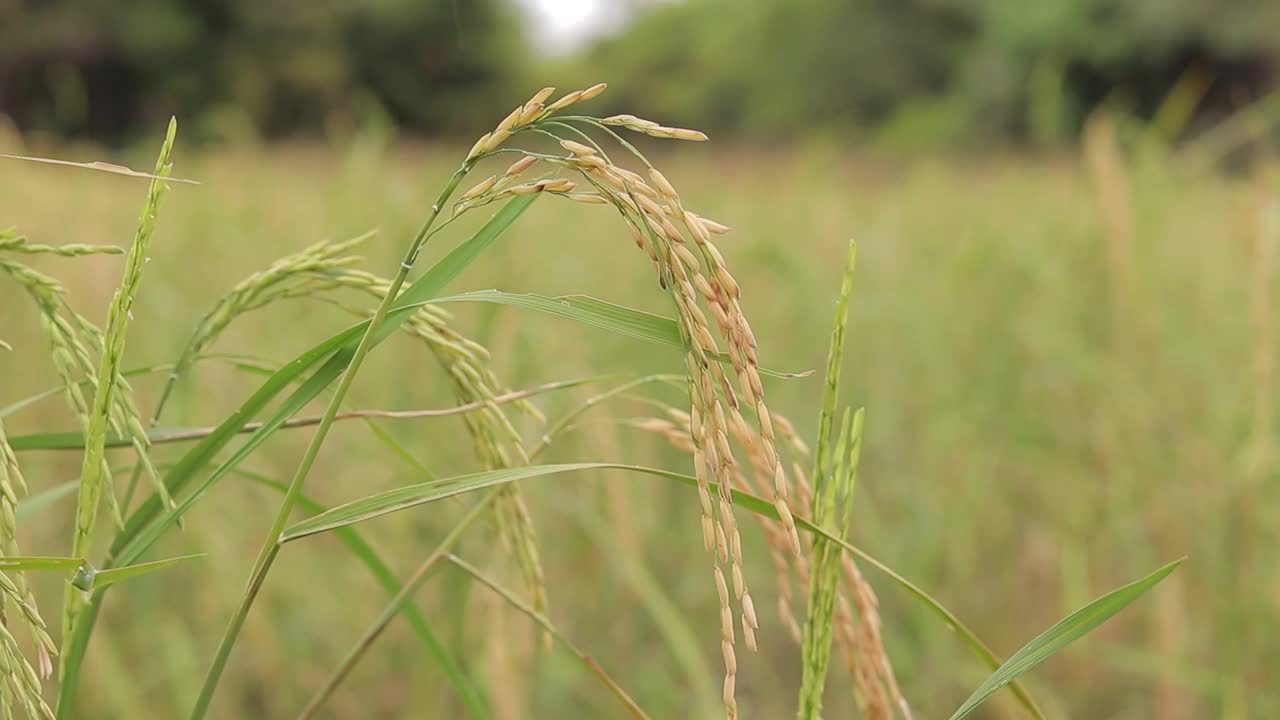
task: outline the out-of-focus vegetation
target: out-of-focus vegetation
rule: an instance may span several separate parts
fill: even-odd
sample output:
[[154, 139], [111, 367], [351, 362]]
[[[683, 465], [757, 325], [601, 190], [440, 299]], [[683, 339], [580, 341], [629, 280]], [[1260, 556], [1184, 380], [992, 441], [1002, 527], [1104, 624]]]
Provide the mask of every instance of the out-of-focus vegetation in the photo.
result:
[[733, 131], [759, 138], [794, 137], [817, 128], [855, 130], [878, 140], [914, 145], [1006, 139], [1058, 142], [1074, 137], [1089, 111], [1104, 102], [1149, 118], [1174, 93], [1190, 105], [1191, 127], [1207, 124], [1278, 86], [1280, 75], [1280, 4], [1263, 0], [881, 0], [693, 0], [636, 4], [624, 32], [548, 66], [532, 55], [519, 23], [522, 9], [511, 0], [370, 0], [332, 4], [149, 0], [130, 2], [0, 2], [0, 109], [25, 129], [114, 140], [178, 113], [206, 137], [269, 136], [387, 120], [417, 134], [477, 130], [468, 118], [498, 112], [505, 99], [552, 75], [580, 87], [607, 76], [614, 87], [606, 107], [623, 111], [643, 106], [655, 114], [716, 131]]
[[[866, 405], [868, 417], [852, 539], [937, 595], [1002, 654], [1089, 598], [1185, 553], [1191, 560], [1145, 601], [1033, 673], [1027, 682], [1051, 716], [1126, 718], [1274, 717], [1280, 702], [1268, 671], [1278, 660], [1278, 599], [1275, 403], [1277, 211], [1274, 173], [1232, 180], [1198, 172], [1157, 148], [1111, 144], [1103, 125], [1085, 158], [903, 161], [837, 151], [807, 157], [702, 147], [659, 161], [693, 206], [737, 228], [721, 244], [742, 285], [766, 365], [782, 369], [821, 368], [846, 239], [860, 238], [844, 401]], [[168, 361], [205, 309], [244, 275], [317, 239], [348, 237], [378, 225], [383, 234], [367, 247], [371, 268], [392, 268], [430, 197], [464, 147], [387, 147], [361, 141], [335, 151], [315, 147], [181, 152], [177, 172], [205, 184], [174, 187], [159, 224], [152, 273], [137, 307], [129, 366]], [[690, 491], [655, 480], [607, 473], [530, 481], [528, 494], [541, 536], [553, 621], [612, 672], [654, 717], [713, 717], [717, 712], [716, 594], [708, 585]], [[86, 665], [85, 717], [179, 716], [188, 708], [277, 496], [245, 481], [220, 488], [155, 555], [209, 552], [209, 558], [122, 586], [108, 601]], [[251, 617], [213, 712], [216, 717], [278, 717], [293, 714], [386, 600], [336, 542], [322, 540], [292, 549]], [[582, 293], [669, 313], [644, 258], [602, 210], [546, 198], [453, 288]], [[419, 594], [427, 617], [461, 618], [442, 634], [489, 696], [497, 717], [612, 717], [614, 701], [566, 654], [537, 659], [527, 621], [446, 570]], [[680, 354], [512, 308], [456, 306], [457, 324], [493, 350], [495, 371], [514, 387], [611, 371], [679, 371]], [[38, 241], [124, 242], [136, 219], [137, 181], [62, 168], [1, 164], [4, 218]], [[868, 569], [881, 598], [887, 643], [918, 717], [944, 717], [985, 673], [914, 599]], [[399, 620], [331, 705], [336, 716], [405, 718], [424, 706], [455, 717], [460, 705]], [[794, 652], [778, 619], [761, 540], [751, 528], [744, 539], [762, 623], [760, 654], [741, 653], [739, 702], [748, 717], [789, 717], [798, 681]], [[353, 422], [336, 428], [308, 491], [329, 504], [421, 480], [413, 462], [391, 462], [371, 428]], [[427, 353], [398, 339], [375, 357], [352, 391], [350, 408], [431, 408], [454, 403], [446, 383], [434, 382]], [[212, 349], [280, 361], [349, 321], [301, 300], [243, 318]], [[13, 351], [0, 355], [2, 403], [55, 384], [43, 338], [15, 288], [0, 284], [0, 317]], [[586, 418], [549, 450], [546, 460], [614, 459], [682, 469], [688, 458], [623, 425]], [[222, 417], [259, 384], [259, 378], [215, 361], [200, 368], [174, 399], [171, 423], [198, 426]], [[368, 524], [367, 536], [405, 576], [456, 518], [448, 505]], [[457, 422], [428, 419], [382, 423], [433, 473], [475, 466]], [[114, 288], [118, 259], [48, 259], [37, 263], [74, 287], [73, 304], [94, 316]], [[766, 380], [770, 401], [813, 438], [821, 380]], [[310, 433], [297, 429], [265, 446], [245, 467], [273, 478], [287, 477]], [[28, 453], [21, 458], [33, 488], [45, 488], [77, 476], [78, 453]], [[56, 397], [5, 418], [11, 435], [75, 425]], [[30, 553], [61, 547], [69, 531], [70, 503], [21, 528]], [[829, 717], [852, 713], [846, 677], [836, 672], [828, 688]], [[650, 406], [624, 398], [594, 418], [647, 416]], [[539, 399], [553, 420], [593, 389]], [[134, 378], [141, 407], [150, 408], [163, 377]], [[503, 552], [479, 539], [461, 546], [464, 557], [499, 558]], [[980, 717], [1022, 717], [1006, 696]], [[434, 239], [426, 263], [466, 233]], [[57, 579], [39, 583], [40, 598], [56, 598]], [[155, 450], [161, 463], [182, 451], [168, 445]]]
[[0, 110], [28, 130], [115, 140], [135, 134], [141, 126], [159, 127], [173, 114], [196, 121], [196, 133], [215, 138], [321, 130], [327, 125], [386, 119], [421, 132], [470, 131], [475, 113], [494, 114], [513, 95], [511, 70], [526, 50], [513, 9], [500, 0], [421, 2], [410, 0], [363, 0], [358, 2], [316, 3], [305, 0], [266, 3], [253, 0], [146, 0], [124, 3], [100, 0], [0, 1]]
[[[1267, 718], [1280, 716], [1272, 669], [1280, 662], [1280, 503], [1277, 443], [1277, 167], [1266, 136], [1280, 83], [1280, 5], [1266, 0], [703, 0], [639, 3], [626, 31], [566, 58], [541, 62], [528, 53], [514, 6], [502, 0], [309, 2], [0, 0], [0, 151], [99, 158], [58, 138], [120, 143], [138, 168], [155, 148], [133, 144], [174, 113], [187, 122], [174, 174], [204, 183], [171, 190], [158, 229], [128, 351], [128, 368], [171, 361], [200, 316], [239, 279], [310, 243], [382, 229], [364, 248], [371, 270], [388, 271], [466, 147], [404, 138], [487, 129], [548, 75], [563, 87], [610, 82], [595, 111], [637, 112], [732, 139], [657, 158], [694, 208], [737, 229], [720, 244], [743, 287], [765, 366], [788, 370], [821, 368], [847, 239], [860, 241], [843, 401], [868, 408], [851, 539], [933, 593], [1003, 655], [1084, 601], [1184, 553], [1191, 559], [1142, 604], [1023, 678], [1051, 717]], [[527, 482], [551, 595], [548, 617], [612, 673], [654, 718], [718, 716], [717, 611], [688, 489], [610, 472]], [[204, 551], [208, 558], [120, 586], [107, 602], [85, 664], [83, 717], [179, 717], [189, 709], [277, 497], [245, 475], [221, 485], [156, 552], [155, 558]], [[290, 717], [322, 682], [387, 598], [332, 539], [291, 548], [248, 621], [211, 716]], [[614, 699], [559, 650], [543, 656], [526, 618], [446, 568], [417, 597], [496, 718], [614, 716]], [[670, 315], [645, 260], [602, 209], [545, 198], [452, 288], [589, 294]], [[492, 350], [494, 371], [512, 387], [615, 371], [681, 371], [680, 354], [508, 307], [455, 305], [456, 324]], [[328, 505], [477, 466], [458, 422], [421, 419], [339, 424], [322, 452], [308, 491]], [[15, 226], [37, 243], [127, 243], [137, 219], [138, 180], [0, 160], [0, 227]], [[868, 569], [880, 597], [886, 642], [917, 717], [944, 717], [986, 673], [915, 600]], [[460, 716], [463, 704], [399, 619], [329, 705], [336, 717]], [[740, 653], [739, 703], [750, 719], [791, 716], [800, 668], [777, 612], [763, 540], [744, 523], [747, 561], [761, 621], [759, 654]], [[689, 458], [624, 422], [653, 414], [652, 405], [625, 395], [555, 440], [546, 461], [614, 460], [685, 469]], [[420, 347], [396, 338], [359, 374], [349, 408], [443, 409], [458, 402]], [[350, 322], [331, 308], [300, 299], [237, 320], [212, 350], [279, 363]], [[40, 327], [20, 290], [1, 282], [0, 407], [57, 384]], [[216, 359], [199, 366], [174, 394], [168, 424], [199, 427], [225, 418], [262, 380], [244, 367]], [[461, 504], [388, 516], [361, 529], [404, 578], [454, 523]], [[99, 323], [119, 275], [119, 258], [32, 258], [31, 264], [66, 281], [75, 307]], [[768, 380], [769, 401], [813, 439], [821, 380]], [[310, 431], [281, 431], [244, 465], [257, 479], [288, 479]], [[72, 499], [19, 526], [24, 553], [55, 553], [71, 534]], [[76, 478], [79, 453], [24, 452], [21, 459], [34, 493]], [[77, 425], [54, 396], [4, 417], [10, 436]], [[953, 143], [1006, 148], [1012, 143], [1059, 145], [1052, 152], [927, 156], [897, 149]], [[853, 716], [848, 677], [836, 672], [827, 686], [827, 717]], [[502, 569], [500, 543], [477, 536], [459, 546], [465, 557]], [[1227, 178], [1211, 168], [1248, 141], [1258, 141], [1247, 171]], [[538, 398], [552, 422], [600, 388]], [[425, 263], [475, 227], [470, 217], [430, 242]], [[163, 375], [132, 378], [143, 411], [155, 406]], [[61, 579], [33, 576], [37, 596], [55, 608]], [[1022, 717], [1002, 694], [979, 717]], [[545, 428], [522, 418], [518, 430], [535, 442]], [[402, 459], [385, 454], [387, 435], [409, 450]], [[1209, 129], [1190, 150], [1169, 141]], [[183, 452], [167, 444], [154, 451], [161, 464]], [[259, 143], [302, 135], [309, 143]]]
[[1216, 115], [1257, 95], [1280, 80], [1280, 5], [1262, 0], [1046, 0], [1030, 3], [1007, 0], [805, 0], [743, 3], [732, 0], [692, 0], [661, 4], [640, 16], [627, 31], [589, 51], [581, 66], [616, 79], [610, 101], [621, 108], [640, 102], [704, 127], [794, 136], [816, 127], [852, 126], [899, 141], [928, 142], [1016, 137], [1058, 142], [1078, 130], [1090, 108], [1106, 100], [1150, 115], [1185, 75], [1194, 94], [1210, 93], [1202, 109]]

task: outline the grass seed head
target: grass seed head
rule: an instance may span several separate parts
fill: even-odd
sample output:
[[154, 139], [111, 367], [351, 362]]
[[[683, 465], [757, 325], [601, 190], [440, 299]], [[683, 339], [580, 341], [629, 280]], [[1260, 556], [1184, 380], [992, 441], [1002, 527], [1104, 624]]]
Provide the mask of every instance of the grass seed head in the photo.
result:
[[532, 123], [541, 117], [547, 112], [544, 106], [541, 102], [532, 102], [523, 107], [521, 114], [516, 123], [516, 127], [522, 127]]
[[655, 168], [651, 168], [649, 172], [652, 183], [661, 193], [674, 203], [678, 201], [678, 195], [674, 187], [660, 171]]
[[573, 91], [564, 96], [547, 108], [548, 112], [557, 112], [582, 100], [584, 95], [584, 91]]
[[607, 83], [598, 83], [580, 92], [582, 93], [580, 100], [584, 101], [592, 99], [600, 95], [607, 89]]
[[467, 160], [471, 160], [481, 155], [485, 150], [491, 137], [491, 133], [486, 132], [475, 143], [467, 154]]
[[706, 134], [695, 130], [680, 128], [668, 128], [669, 136], [675, 139], [689, 141], [705, 141], [709, 139]]
[[516, 127], [517, 123], [526, 108], [522, 105], [516, 107], [511, 113], [498, 124], [496, 130], [511, 130]]
[[704, 227], [712, 234], [725, 234], [731, 231], [731, 227], [699, 215], [698, 218]]
[[460, 198], [464, 201], [469, 200], [480, 196], [484, 194], [494, 187], [498, 179], [496, 176], [489, 176], [466, 191]]
[[526, 107], [534, 105], [540, 105], [545, 103], [545, 102], [555, 91], [555, 87], [544, 87], [532, 96], [525, 104]]
[[505, 177], [512, 178], [520, 175], [534, 165], [539, 159], [533, 156], [524, 156], [509, 166], [505, 173]]
[[587, 169], [604, 169], [607, 165], [606, 161], [596, 155], [579, 155], [574, 157], [569, 161], [576, 167]]
[[564, 149], [575, 155], [589, 156], [597, 154], [595, 149], [587, 145], [572, 140], [564, 139], [559, 142]]
[[489, 134], [487, 139], [481, 149], [481, 154], [492, 152], [501, 147], [512, 135], [512, 130], [498, 129]]

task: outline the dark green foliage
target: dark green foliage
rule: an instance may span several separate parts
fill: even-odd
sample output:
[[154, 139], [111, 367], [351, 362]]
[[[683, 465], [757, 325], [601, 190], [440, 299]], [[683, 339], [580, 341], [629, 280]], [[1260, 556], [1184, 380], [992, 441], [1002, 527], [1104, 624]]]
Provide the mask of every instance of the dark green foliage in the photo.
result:
[[673, 116], [696, 128], [744, 130], [757, 136], [806, 132], [809, 128], [853, 125], [926, 140], [1015, 135], [1053, 139], [1078, 126], [1087, 111], [1104, 100], [1117, 100], [1148, 115], [1191, 67], [1208, 74], [1213, 82], [1203, 107], [1220, 109], [1262, 92], [1279, 81], [1280, 36], [1267, 29], [1280, 27], [1280, 4], [1259, 0], [1042, 0], [1032, 3], [1003, 0], [767, 0], [749, 3], [726, 0], [690, 0], [660, 5], [637, 18], [628, 31], [597, 46], [582, 61], [592, 74], [608, 77], [613, 87], [608, 100], [617, 107], [649, 107], [658, 119]]
[[140, 0], [124, 3], [96, 0], [0, 0], [0, 107], [22, 127], [109, 139], [161, 122], [171, 114], [201, 119], [206, 134], [276, 133], [323, 128], [326, 124], [386, 113], [396, 122], [424, 130], [456, 130], [468, 115], [498, 112], [494, 97], [507, 97], [504, 67], [522, 52], [518, 29], [502, 0], [356, 0], [330, 3], [307, 0]]

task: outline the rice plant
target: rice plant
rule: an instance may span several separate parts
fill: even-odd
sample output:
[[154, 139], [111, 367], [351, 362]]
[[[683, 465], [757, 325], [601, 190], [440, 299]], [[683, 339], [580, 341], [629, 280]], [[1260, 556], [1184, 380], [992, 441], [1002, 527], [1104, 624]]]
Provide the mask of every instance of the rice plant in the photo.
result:
[[[799, 648], [798, 718], [820, 718], [833, 647], [838, 647], [851, 677], [855, 702], [864, 718], [912, 717], [882, 637], [877, 595], [861, 570], [870, 565], [937, 615], [993, 674], [952, 717], [962, 717], [1005, 684], [1033, 717], [1042, 714], [1017, 677], [1130, 602], [1172, 571], [1176, 562], [1089, 604], [1003, 662], [962, 621], [917, 586], [850, 543], [865, 413], [838, 410], [848, 307], [853, 300], [853, 246], [836, 307], [815, 449], [766, 402], [765, 377], [778, 379], [769, 394], [785, 392], [792, 374], [766, 369], [743, 299], [747, 294], [716, 244], [731, 228], [688, 207], [675, 185], [625, 134], [701, 143], [706, 135], [627, 114], [601, 118], [575, 112], [606, 89], [600, 84], [555, 98], [548, 87], [515, 108], [462, 157], [386, 277], [361, 268], [355, 250], [379, 238], [370, 232], [342, 242], [321, 242], [281, 258], [230, 288], [196, 323], [171, 366], [157, 402], [144, 423], [125, 377], [125, 348], [135, 303], [145, 301], [143, 278], [150, 246], [166, 235], [157, 216], [172, 166], [177, 123], [171, 123], [152, 174], [89, 163], [89, 167], [149, 179], [142, 215], [102, 330], [72, 308], [59, 281], [12, 258], [35, 253], [69, 256], [119, 252], [114, 248], [36, 245], [12, 231], [0, 236], [0, 270], [29, 294], [51, 345], [51, 360], [79, 433], [32, 433], [10, 441], [0, 425], [0, 590], [35, 639], [35, 664], [23, 655], [6, 627], [0, 633], [0, 702], [34, 717], [78, 717], [88, 649], [109, 585], [190, 559], [144, 560], [223, 479], [242, 474], [281, 496], [190, 711], [193, 720], [206, 717], [260, 592], [290, 544], [330, 532], [375, 575], [391, 599], [300, 711], [307, 718], [322, 710], [395, 619], [406, 618], [471, 717], [487, 717], [483, 695], [432, 629], [457, 619], [427, 617], [412, 601], [441, 566], [453, 566], [531, 619], [547, 641], [565, 646], [632, 717], [648, 717], [619, 675], [609, 673], [554, 624], [555, 593], [541, 562], [540, 533], [524, 494], [536, 491], [536, 477], [610, 470], [660, 477], [690, 488], [685, 521], [698, 524], [718, 604], [722, 713], [730, 719], [749, 715], [738, 703], [739, 653], [756, 650], [762, 627], [745, 561], [743, 517], [757, 519], [776, 574], [779, 617]], [[597, 207], [616, 219], [669, 306], [670, 318], [584, 296], [548, 297], [495, 290], [447, 295], [445, 289], [543, 197]], [[674, 349], [683, 359], [682, 375], [655, 375], [645, 368], [550, 424], [531, 398], [607, 378], [572, 378], [514, 390], [493, 370], [490, 350], [461, 332], [446, 305], [481, 302], [546, 313]], [[461, 418], [475, 457], [475, 471], [409, 484], [326, 508], [307, 492], [329, 432], [344, 419], [432, 416]], [[259, 388], [212, 427], [180, 430], [162, 424], [170, 394], [194, 373], [229, 326], [256, 310], [284, 301], [304, 301], [358, 321], [285, 363], [266, 368]], [[663, 383], [678, 385], [685, 397], [679, 406], [644, 395], [657, 416], [626, 419], [626, 428], [659, 436], [688, 455], [691, 473], [590, 457], [574, 463], [540, 463], [541, 453], [590, 407]], [[71, 548], [65, 557], [21, 557], [14, 536], [17, 500], [24, 488], [16, 450], [71, 448], [83, 451]], [[431, 411], [357, 411], [345, 407], [367, 357], [397, 331], [426, 345], [441, 372], [413, 379], [450, 386], [457, 406]], [[375, 518], [466, 495], [474, 497], [452, 527], [401, 582], [359, 533], [360, 524]], [[288, 483], [254, 474], [241, 465], [275, 433], [302, 426], [313, 430]], [[62, 572], [66, 579], [60, 649], [53, 646], [21, 571]], [[499, 539], [524, 586], [521, 594], [462, 556], [459, 542], [482, 528]], [[492, 206], [499, 207], [483, 225], [423, 272], [416, 272], [425, 245]], [[121, 498], [106, 451], [121, 447], [133, 450], [133, 471]], [[195, 441], [174, 462], [152, 461], [153, 444]], [[57, 701], [50, 709], [41, 686], [60, 650]], [[308, 404], [326, 395], [323, 412], [313, 418], [299, 415]], [[104, 497], [114, 521], [107, 530], [97, 520]], [[808, 591], [802, 615], [794, 588]], [[539, 428], [534, 441], [519, 423]]]

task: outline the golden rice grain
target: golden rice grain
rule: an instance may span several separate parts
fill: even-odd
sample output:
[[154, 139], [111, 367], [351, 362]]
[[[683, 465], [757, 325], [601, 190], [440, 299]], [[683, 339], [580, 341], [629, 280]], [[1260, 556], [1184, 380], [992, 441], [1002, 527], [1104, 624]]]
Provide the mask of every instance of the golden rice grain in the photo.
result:
[[532, 156], [524, 156], [509, 166], [505, 173], [505, 177], [515, 177], [523, 173], [536, 163], [538, 159]]
[[582, 155], [584, 156], [597, 154], [596, 150], [589, 146], [572, 140], [562, 139], [559, 144], [566, 150], [575, 155]]

